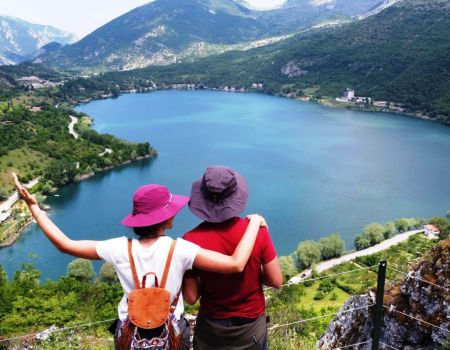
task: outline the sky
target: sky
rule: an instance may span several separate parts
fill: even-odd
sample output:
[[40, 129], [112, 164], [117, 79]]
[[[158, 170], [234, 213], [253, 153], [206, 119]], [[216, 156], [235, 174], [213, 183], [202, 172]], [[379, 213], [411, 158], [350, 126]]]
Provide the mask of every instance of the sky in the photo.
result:
[[[113, 19], [137, 7], [149, 2], [149, 0], [42, 0], [0, 0], [0, 14], [17, 17], [33, 23], [50, 25], [60, 29], [74, 33], [81, 38]], [[256, 8], [265, 9], [278, 6], [286, 0], [246, 0], [249, 4]]]

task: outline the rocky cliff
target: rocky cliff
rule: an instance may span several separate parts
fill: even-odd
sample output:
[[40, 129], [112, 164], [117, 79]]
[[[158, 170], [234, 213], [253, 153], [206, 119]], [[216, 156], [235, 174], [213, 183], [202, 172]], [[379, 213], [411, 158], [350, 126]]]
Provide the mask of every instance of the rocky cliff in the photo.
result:
[[[450, 349], [450, 239], [441, 242], [425, 257], [411, 267], [408, 275], [400, 282], [395, 282], [387, 285], [385, 290], [384, 305], [385, 305], [383, 318], [381, 342], [397, 349], [412, 350], [422, 349], [423, 350]], [[371, 349], [370, 341], [373, 324], [373, 315], [374, 307], [369, 306], [376, 303], [374, 293], [370, 292], [366, 295], [352, 297], [345, 304], [326, 332], [317, 343], [318, 349], [332, 349], [357, 343], [364, 343], [352, 348], [355, 349]], [[389, 349], [389, 346], [382, 345], [381, 349]], [[344, 312], [351, 309], [357, 309], [351, 312]]]

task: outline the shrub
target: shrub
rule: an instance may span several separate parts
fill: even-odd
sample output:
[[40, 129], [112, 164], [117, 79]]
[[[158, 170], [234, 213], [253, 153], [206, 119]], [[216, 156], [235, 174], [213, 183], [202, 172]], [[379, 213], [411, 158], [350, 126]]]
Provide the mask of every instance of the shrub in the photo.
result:
[[333, 282], [329, 279], [328, 278], [323, 280], [320, 283], [318, 290], [323, 292], [323, 293], [327, 294], [333, 290], [335, 286]]
[[316, 300], [320, 300], [324, 299], [325, 295], [322, 291], [318, 291], [314, 296], [313, 299]]

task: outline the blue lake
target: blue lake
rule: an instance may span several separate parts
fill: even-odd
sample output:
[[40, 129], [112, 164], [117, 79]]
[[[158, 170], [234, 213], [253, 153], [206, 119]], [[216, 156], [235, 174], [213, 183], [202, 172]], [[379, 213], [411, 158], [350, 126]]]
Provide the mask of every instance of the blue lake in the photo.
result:
[[[70, 236], [77, 239], [104, 239], [131, 233], [119, 223], [130, 210], [133, 190], [146, 183], [163, 183], [173, 192], [188, 195], [192, 181], [200, 176], [208, 165], [229, 165], [242, 173], [248, 181], [250, 192], [247, 213], [258, 212], [267, 218], [274, 243], [280, 255], [292, 253], [300, 240], [315, 239], [339, 231], [349, 250], [353, 247], [354, 236], [360, 233], [365, 225], [372, 222], [384, 222], [400, 217], [426, 217], [442, 215], [450, 208], [450, 127], [396, 115], [331, 109], [318, 105], [258, 94], [237, 94], [206, 91], [162, 91], [149, 94], [124, 95], [117, 99], [95, 101], [77, 108], [95, 118], [95, 129], [133, 141], [148, 141], [159, 150], [159, 158], [134, 163], [99, 175], [81, 183], [65, 187], [47, 201], [52, 207], [51, 217]], [[35, 226], [31, 226], [13, 246], [0, 250], [0, 262], [11, 275], [24, 262], [33, 262], [43, 272], [43, 278], [56, 278], [65, 274], [67, 264], [71, 259], [55, 249]], [[177, 218], [171, 235], [178, 236], [200, 222], [185, 208]]]

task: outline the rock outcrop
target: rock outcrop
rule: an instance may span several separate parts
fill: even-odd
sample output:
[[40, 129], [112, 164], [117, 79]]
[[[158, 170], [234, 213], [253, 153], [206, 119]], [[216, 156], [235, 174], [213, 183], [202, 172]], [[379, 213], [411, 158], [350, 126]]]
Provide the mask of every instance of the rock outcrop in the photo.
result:
[[[384, 302], [384, 310], [381, 342], [397, 349], [410, 350], [423, 350], [450, 349], [450, 239], [441, 242], [432, 250], [430, 254], [411, 267], [411, 271], [402, 282], [393, 284], [386, 287]], [[344, 305], [337, 316], [330, 324], [329, 328], [316, 344], [319, 349], [332, 349], [357, 343], [365, 343], [352, 348], [364, 350], [371, 348], [371, 344], [366, 342], [371, 340], [374, 307], [361, 308], [375, 303], [374, 293], [370, 292], [366, 295], [351, 297]], [[381, 345], [383, 349], [389, 349], [389, 347]], [[356, 310], [349, 312], [344, 311], [352, 309]]]

